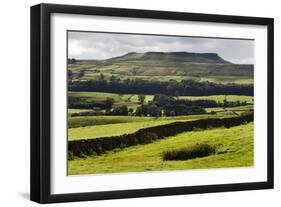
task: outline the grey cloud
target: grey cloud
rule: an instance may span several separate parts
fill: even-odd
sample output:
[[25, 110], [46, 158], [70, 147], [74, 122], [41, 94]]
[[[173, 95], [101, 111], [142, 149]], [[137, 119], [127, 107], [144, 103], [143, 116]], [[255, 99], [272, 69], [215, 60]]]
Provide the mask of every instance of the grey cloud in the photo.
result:
[[148, 35], [125, 34], [107, 33], [83, 32], [68, 32], [68, 50], [69, 58], [86, 59], [95, 59], [100, 60], [123, 55], [129, 52], [141, 52], [154, 51], [171, 52], [180, 51], [204, 53], [218, 53], [222, 58], [235, 63], [246, 64], [250, 64], [254, 63], [254, 40], [225, 39], [211, 38], [187, 37]]

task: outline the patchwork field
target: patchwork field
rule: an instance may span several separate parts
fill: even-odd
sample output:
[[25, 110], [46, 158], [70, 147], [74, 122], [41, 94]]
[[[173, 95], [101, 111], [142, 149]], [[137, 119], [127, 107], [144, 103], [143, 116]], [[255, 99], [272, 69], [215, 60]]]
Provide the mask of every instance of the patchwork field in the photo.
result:
[[[68, 92], [68, 96], [69, 98], [73, 98], [73, 97], [82, 99], [87, 102], [100, 101], [104, 101], [108, 98], [110, 98], [114, 99], [113, 107], [117, 107], [122, 105], [126, 105], [130, 108], [136, 109], [136, 107], [140, 106], [140, 103], [137, 94], [117, 94], [113, 93], [97, 92], [75, 92], [71, 91], [73, 92]], [[213, 100], [217, 102], [222, 102], [226, 99], [228, 101], [236, 101], [245, 102], [248, 104], [253, 104], [254, 102], [253, 97], [251, 96], [235, 95], [214, 95], [210, 96], [180, 96], [176, 97], [179, 99], [198, 100]], [[68, 109], [68, 113], [71, 114], [84, 111], [88, 111], [90, 110], [76, 109]], [[153, 100], [154, 95], [142, 95], [145, 96], [144, 103], [148, 103], [148, 102]]]
[[[253, 122], [254, 105], [253, 86], [254, 64], [235, 64], [225, 60], [215, 53], [163, 52], [147, 52], [143, 53], [131, 52], [122, 56], [114, 57], [104, 60], [82, 60], [68, 59], [68, 175], [112, 173], [179, 170], [215, 168], [242, 167], [251, 167], [254, 163], [254, 126]], [[168, 151], [174, 157], [180, 157], [184, 160], [166, 160], [163, 156]]]

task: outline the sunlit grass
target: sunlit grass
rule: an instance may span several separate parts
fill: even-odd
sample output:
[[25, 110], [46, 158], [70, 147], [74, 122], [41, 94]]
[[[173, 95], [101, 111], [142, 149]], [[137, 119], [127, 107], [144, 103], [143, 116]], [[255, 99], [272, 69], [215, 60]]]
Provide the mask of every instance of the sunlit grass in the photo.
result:
[[[68, 175], [105, 173], [128, 172], [157, 171], [180, 170], [195, 169], [218, 168], [241, 167], [246, 167], [253, 166], [254, 162], [254, 154], [253, 123], [233, 127], [228, 129], [224, 128], [210, 129], [211, 130], [187, 132], [172, 136], [162, 140], [158, 140], [150, 144], [143, 145], [139, 145], [121, 150], [112, 151], [100, 156], [91, 156], [84, 158], [77, 158], [68, 162]], [[162, 156], [164, 151], [177, 149], [180, 147], [187, 147], [199, 144], [209, 144], [217, 147], [217, 153], [210, 156], [181, 161], [163, 161]]]

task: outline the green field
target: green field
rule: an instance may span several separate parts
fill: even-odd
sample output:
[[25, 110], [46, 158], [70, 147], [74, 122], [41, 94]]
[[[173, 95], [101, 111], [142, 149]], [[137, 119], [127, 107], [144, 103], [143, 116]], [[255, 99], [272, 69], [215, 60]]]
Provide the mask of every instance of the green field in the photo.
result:
[[[129, 107], [134, 109], [140, 105], [138, 98], [138, 95], [134, 94], [117, 94], [113, 93], [95, 92], [68, 92], [68, 97], [72, 97], [81, 98], [88, 102], [100, 101], [104, 101], [108, 98], [113, 98], [114, 100], [113, 108], [114, 107], [125, 105]], [[152, 100], [154, 96], [150, 95], [145, 95], [145, 103]], [[76, 112], [72, 111], [70, 111], [74, 109], [72, 109], [67, 113], [71, 114]]]
[[[78, 127], [74, 128], [68, 128], [68, 140], [76, 140], [89, 138], [93, 138], [113, 136], [132, 133], [140, 129], [149, 127], [171, 123], [177, 121], [183, 121], [203, 119], [212, 118], [222, 118], [236, 116], [234, 113], [230, 113], [228, 114], [216, 114], [212, 115], [208, 114], [183, 116], [165, 117], [156, 118], [150, 117], [139, 117], [117, 116], [106, 116], [98, 117], [100, 116], [84, 117], [73, 117], [69, 120], [74, 120], [77, 125], [82, 122], [86, 125], [91, 123], [95, 126]], [[75, 119], [80, 119], [79, 122]]]
[[[139, 145], [118, 151], [112, 151], [100, 156], [89, 156], [85, 158], [78, 158], [68, 161], [68, 175], [105, 173], [126, 172], [156, 171], [197, 169], [216, 168], [241, 167], [253, 166], [254, 162], [254, 155], [253, 146], [254, 142], [253, 135], [253, 123], [247, 124], [227, 129], [225, 128], [220, 128], [202, 131], [185, 132], [165, 139], [156, 141], [150, 144], [143, 145]], [[167, 150], [176, 149], [186, 146], [191, 146], [198, 143], [210, 144], [217, 147], [217, 154], [201, 158], [197, 158], [183, 161], [162, 161], [162, 153]]]
[[127, 134], [135, 132], [140, 129], [159, 125], [162, 125], [174, 122], [173, 120], [161, 120], [163, 121], [158, 121], [138, 122], [128, 123], [114, 124], [110, 124], [94, 126], [82, 127], [76, 128], [72, 128], [68, 129], [68, 140], [75, 140], [91, 138], [105, 137], [122, 135], [123, 134]]
[[[115, 107], [125, 105], [129, 107], [130, 108], [136, 109], [136, 107], [140, 106], [139, 100], [138, 99], [138, 95], [134, 94], [117, 94], [113, 93], [95, 92], [68, 92], [68, 97], [73, 97], [82, 98], [89, 102], [98, 101], [103, 101], [107, 99], [108, 98], [113, 98], [114, 102], [113, 107]], [[247, 102], [247, 104], [253, 104], [254, 101], [252, 96], [227, 95], [213, 95], [211, 96], [180, 96], [176, 98], [181, 99], [197, 100], [201, 99], [208, 100], [212, 100], [223, 103], [224, 99], [228, 101], [235, 102], [233, 101]], [[72, 109], [68, 109], [68, 113], [70, 114], [84, 111], [88, 111], [90, 110]], [[149, 103], [148, 102], [153, 100], [154, 95], [145, 95], [145, 103]]]
[[146, 117], [126, 116], [78, 116], [76, 117], [69, 117], [68, 120], [68, 128], [75, 128], [80, 127], [91, 126], [95, 125], [95, 126], [99, 125], [112, 124], [122, 123], [141, 122], [152, 121], [157, 120], [157, 118], [151, 117]]
[[253, 105], [247, 105], [245, 106], [232, 107], [220, 108], [222, 107], [214, 108], [205, 108], [205, 109], [208, 113], [215, 112], [217, 114], [241, 114], [245, 112], [254, 110], [254, 109]]
[[68, 109], [68, 114], [70, 115], [76, 113], [84, 112], [88, 111], [92, 111], [89, 109]]
[[234, 102], [237, 101], [244, 102], [244, 101], [248, 103], [249, 104], [253, 104], [254, 102], [254, 100], [252, 96], [234, 95], [214, 95], [210, 96], [180, 96], [177, 98], [181, 99], [198, 100], [202, 99], [205, 100], [214, 100], [218, 102], [223, 102], [225, 98], [228, 101]]
[[[81, 127], [102, 125], [107, 124], [115, 124], [137, 122], [141, 122], [167, 120], [174, 120], [195, 119], [205, 118], [211, 116], [210, 114], [202, 115], [181, 116], [173, 117], [162, 117], [158, 118], [150, 117], [124, 116], [78, 116], [72, 117], [71, 114], [76, 113], [88, 111], [93, 111], [89, 109], [68, 109], [69, 116], [68, 119], [68, 128], [74, 128]], [[134, 109], [140, 105], [138, 98], [138, 95], [130, 94], [120, 94], [122, 95], [112, 93], [92, 92], [69, 92], [69, 97], [76, 97], [83, 98], [90, 102], [91, 101], [99, 100], [100, 101], [106, 100], [106, 98], [114, 98], [114, 106], [126, 105]], [[244, 96], [230, 95], [226, 96], [222, 95], [215, 95], [213, 96], [181, 96], [177, 98], [182, 99], [187, 99], [194, 100], [203, 99], [214, 100], [218, 102], [222, 102], [225, 98], [229, 101], [244, 101], [249, 104], [253, 104], [253, 96]], [[243, 111], [253, 110], [253, 105], [248, 105], [244, 106], [225, 108], [206, 108], [207, 113], [213, 112], [217, 113], [217, 117], [223, 117], [223, 115], [235, 115], [245, 112]], [[145, 102], [151, 101], [154, 97], [151, 95], [145, 95]], [[86, 129], [80, 129], [83, 131]]]
[[127, 116], [87, 116], [69, 117], [68, 120], [68, 128], [74, 128], [81, 127], [94, 126], [110, 124], [126, 123], [139, 122], [161, 121], [174, 120], [183, 120], [212, 118], [222, 118], [226, 116], [227, 112], [230, 112], [226, 109], [220, 108], [211, 108], [206, 110], [212, 111], [213, 110], [219, 112], [216, 114], [209, 114], [193, 115], [179, 116], [161, 117], [155, 118], [157, 117], [149, 117]]

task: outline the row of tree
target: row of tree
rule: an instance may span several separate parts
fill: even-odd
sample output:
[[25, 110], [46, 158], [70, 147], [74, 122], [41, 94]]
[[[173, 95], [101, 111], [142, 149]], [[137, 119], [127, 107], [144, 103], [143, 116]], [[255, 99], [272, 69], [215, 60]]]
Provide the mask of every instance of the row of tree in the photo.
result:
[[243, 106], [247, 105], [247, 102], [245, 101], [227, 101], [227, 98], [224, 99], [223, 102], [213, 100], [203, 99], [194, 100], [188, 99], [178, 99], [174, 97], [165, 95], [163, 94], [156, 94], [153, 99], [154, 104], [162, 107], [166, 105], [178, 105], [193, 106], [197, 106], [205, 108], [222, 107], [230, 107]]
[[106, 100], [102, 101], [93, 101], [89, 102], [89, 101], [83, 98], [75, 97], [68, 97], [68, 108], [77, 109], [92, 109], [96, 108], [101, 109], [111, 109], [113, 105], [114, 101], [114, 99], [112, 98], [106, 98]]
[[201, 114], [205, 114], [207, 111], [203, 108], [223, 107], [233, 107], [238, 106], [247, 105], [247, 102], [234, 101], [236, 102], [229, 101], [225, 98], [222, 102], [218, 102], [214, 100], [197, 100], [179, 99], [169, 96], [162, 94], [158, 94], [154, 96], [153, 100], [148, 102], [148, 104], [144, 104], [144, 100], [143, 96], [139, 95], [139, 99], [141, 106], [137, 108], [135, 115], [140, 116], [152, 116], [156, 117], [163, 116], [173, 116], [184, 115]]
[[143, 116], [154, 116], [152, 117], [169, 116], [187, 115], [198, 114], [203, 114], [207, 111], [203, 108], [224, 107], [231, 107], [238, 106], [247, 105], [247, 102], [234, 101], [236, 102], [229, 101], [225, 98], [222, 102], [218, 102], [214, 100], [208, 100], [204, 99], [200, 100], [196, 100], [180, 99], [162, 94], [156, 94], [151, 102], [145, 103], [145, 95], [138, 95], [139, 103], [142, 105], [138, 107], [135, 112], [131, 107], [130, 109], [125, 105], [113, 107], [114, 99], [112, 98], [108, 98], [104, 101], [88, 102], [86, 99], [74, 97], [70, 97], [68, 101], [68, 108], [89, 109], [98, 109], [90, 112], [81, 112], [77, 114], [73, 115], [74, 116], [104, 115], [121, 115], [126, 116], [130, 115]]
[[102, 78], [96, 80], [82, 81], [73, 81], [69, 82], [68, 87], [68, 91], [85, 91], [106, 92], [124, 94], [165, 94], [171, 96], [195, 96], [218, 95], [246, 95], [253, 96], [253, 85], [251, 84], [246, 85], [238, 84], [225, 84], [206, 82], [199, 82], [192, 80], [172, 81], [165, 82], [153, 80], [129, 79], [124, 80], [116, 79], [111, 79], [107, 80]]
[[182, 104], [169, 105], [165, 105], [162, 107], [158, 106], [154, 104], [144, 104], [137, 108], [136, 112], [136, 116], [151, 116], [155, 117], [166, 116], [175, 116], [184, 115], [201, 114], [205, 114], [206, 112], [207, 111], [203, 108], [199, 106], [186, 106]]

